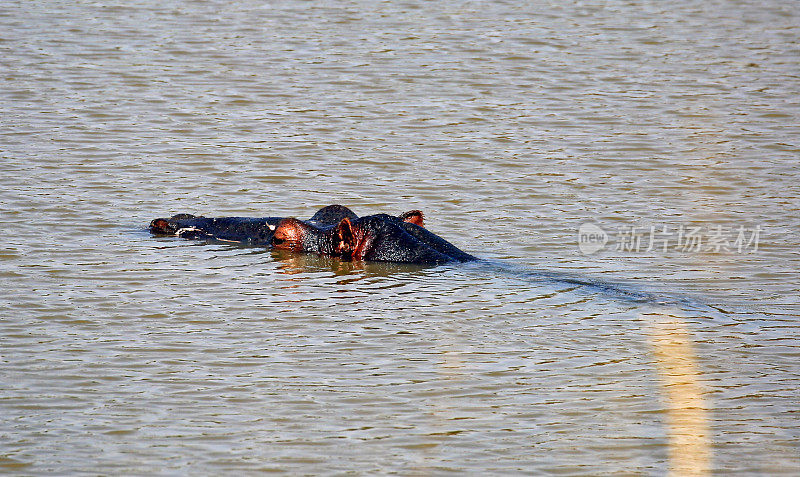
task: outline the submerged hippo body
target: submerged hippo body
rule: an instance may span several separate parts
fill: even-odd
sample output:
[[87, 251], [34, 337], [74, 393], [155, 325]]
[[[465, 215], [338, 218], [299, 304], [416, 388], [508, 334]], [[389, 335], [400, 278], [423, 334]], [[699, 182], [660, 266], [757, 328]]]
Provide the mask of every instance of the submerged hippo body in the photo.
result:
[[343, 218], [337, 225], [320, 227], [292, 218], [284, 219], [278, 224], [273, 237], [273, 247], [302, 252], [314, 252], [322, 254], [341, 257], [348, 260], [359, 260], [427, 264], [439, 264], [451, 262], [465, 262], [477, 260], [474, 256], [462, 251], [442, 238], [422, 227], [422, 214], [415, 210], [416, 214], [394, 217], [384, 214], [379, 214], [352, 219], [348, 217]]

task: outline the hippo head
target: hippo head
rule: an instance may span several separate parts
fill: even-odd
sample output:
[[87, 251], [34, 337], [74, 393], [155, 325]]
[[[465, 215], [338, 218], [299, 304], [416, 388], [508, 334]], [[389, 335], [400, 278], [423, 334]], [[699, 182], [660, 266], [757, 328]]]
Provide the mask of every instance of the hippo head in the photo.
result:
[[[277, 249], [283, 249], [298, 252], [314, 252], [323, 254], [349, 257], [353, 255], [356, 244], [361, 242], [357, 228], [352, 223], [359, 220], [345, 216], [338, 223], [327, 226], [320, 226], [319, 222], [305, 221], [294, 218], [287, 218], [280, 221], [275, 228], [272, 240], [272, 246]], [[420, 210], [412, 210], [391, 219], [395, 221], [411, 223], [422, 227], [424, 223], [424, 216]]]

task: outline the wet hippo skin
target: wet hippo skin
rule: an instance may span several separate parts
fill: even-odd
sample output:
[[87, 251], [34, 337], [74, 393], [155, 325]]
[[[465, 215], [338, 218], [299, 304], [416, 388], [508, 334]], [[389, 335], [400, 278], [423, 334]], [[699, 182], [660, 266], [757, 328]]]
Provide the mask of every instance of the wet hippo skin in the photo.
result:
[[[158, 218], [151, 221], [149, 228], [151, 233], [158, 235], [164, 235], [177, 236], [189, 239], [202, 239], [242, 243], [249, 245], [271, 247], [272, 239], [276, 227], [283, 217], [231, 217], [211, 218], [186, 214], [178, 214], [168, 218]], [[346, 218], [354, 219], [358, 217], [349, 208], [340, 205], [332, 205], [321, 208], [306, 222], [319, 227], [331, 226]]]
[[349, 217], [342, 218], [338, 224], [319, 226], [293, 218], [284, 219], [279, 222], [272, 239], [275, 248], [337, 256], [347, 260], [357, 260], [428, 264], [438, 264], [452, 262], [464, 262], [478, 260], [474, 256], [462, 251], [442, 238], [421, 226], [423, 220], [421, 212], [413, 210], [416, 214], [395, 217], [384, 214], [371, 215], [353, 219]]

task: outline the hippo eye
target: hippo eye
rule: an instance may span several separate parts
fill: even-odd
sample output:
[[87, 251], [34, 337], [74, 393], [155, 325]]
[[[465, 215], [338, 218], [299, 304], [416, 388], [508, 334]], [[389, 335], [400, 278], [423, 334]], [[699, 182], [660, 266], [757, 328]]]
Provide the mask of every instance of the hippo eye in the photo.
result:
[[285, 241], [284, 239], [273, 237], [272, 241], [273, 245], [280, 245], [284, 243]]

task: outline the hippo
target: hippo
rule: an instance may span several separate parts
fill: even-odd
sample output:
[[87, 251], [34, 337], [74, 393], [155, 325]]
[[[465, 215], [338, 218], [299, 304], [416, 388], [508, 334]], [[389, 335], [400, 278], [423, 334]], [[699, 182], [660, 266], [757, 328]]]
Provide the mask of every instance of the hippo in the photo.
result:
[[233, 217], [209, 218], [187, 214], [178, 214], [168, 218], [156, 218], [150, 224], [150, 231], [154, 234], [223, 241], [332, 256], [349, 261], [371, 261], [416, 264], [425, 266], [452, 263], [474, 262], [487, 265], [477, 270], [507, 273], [513, 277], [540, 281], [544, 280], [583, 287], [594, 292], [611, 293], [620, 298], [637, 302], [656, 302], [660, 305], [671, 303], [703, 306], [687, 299], [666, 299], [619, 284], [589, 280], [555, 271], [525, 270], [472, 256], [425, 228], [423, 212], [414, 210], [395, 216], [380, 214], [359, 217], [348, 208], [340, 205], [330, 205], [319, 210], [308, 220], [279, 217]]
[[[186, 214], [178, 214], [168, 218], [157, 218], [150, 222], [149, 231], [155, 235], [167, 235], [190, 239], [202, 239], [229, 242], [241, 243], [245, 245], [271, 247], [274, 234], [277, 226], [285, 218], [281, 217], [231, 217], [211, 218]], [[338, 224], [344, 219], [355, 220], [359, 217], [344, 205], [330, 205], [320, 209], [308, 220], [302, 223], [315, 228], [328, 228]], [[413, 210], [400, 215], [396, 219], [422, 228], [424, 224], [423, 213], [417, 210]]]
[[370, 215], [358, 218], [344, 217], [335, 225], [318, 225], [292, 218], [283, 219], [278, 224], [273, 235], [272, 242], [273, 248], [304, 252], [314, 252], [325, 255], [337, 256], [347, 260], [357, 260], [395, 262], [432, 265], [454, 262], [466, 262], [479, 260], [421, 226], [424, 220], [421, 211], [412, 211], [411, 215], [402, 214], [399, 218], [383, 214]]

